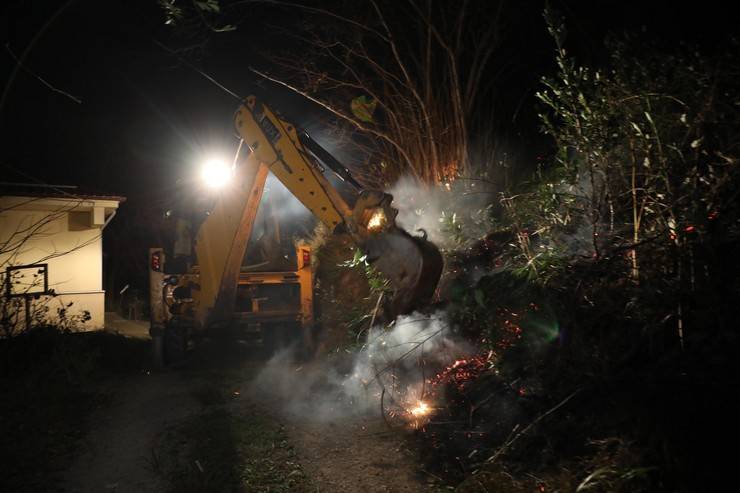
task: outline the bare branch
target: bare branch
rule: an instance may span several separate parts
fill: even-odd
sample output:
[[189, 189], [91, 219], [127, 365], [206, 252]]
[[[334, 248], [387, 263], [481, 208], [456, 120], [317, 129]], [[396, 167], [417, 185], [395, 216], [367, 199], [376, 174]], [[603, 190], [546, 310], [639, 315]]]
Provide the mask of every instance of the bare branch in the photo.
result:
[[567, 403], [581, 391], [581, 389], [577, 389], [555, 406], [539, 416], [527, 426], [510, 439], [505, 442], [494, 454], [486, 460], [486, 463], [493, 463], [503, 454], [522, 436], [528, 432], [542, 420], [562, 407]]
[[27, 67], [21, 63], [21, 61], [15, 54], [10, 47], [9, 43], [6, 43], [5, 46], [6, 50], [14, 60], [18, 66], [41, 82], [44, 85], [53, 92], [57, 93], [70, 99], [78, 104], [83, 104], [81, 99], [55, 87], [40, 76], [32, 71]]
[[386, 32], [393, 55], [406, 81], [406, 86], [418, 103], [423, 115], [423, 123], [427, 130], [429, 141], [429, 147], [432, 157], [432, 166], [436, 168], [439, 160], [437, 150], [434, 132], [432, 130], [429, 112], [425, 103], [419, 94], [415, 84], [401, 58], [389, 27], [384, 18], [382, 12], [375, 1], [372, 0], [372, 4], [377, 13]]
[[334, 115], [351, 124], [360, 130], [380, 138], [394, 147], [404, 158], [408, 162], [409, 168], [413, 169], [413, 162], [404, 148], [387, 134], [378, 130], [365, 126], [347, 114], [335, 108], [326, 102], [322, 101], [290, 84], [281, 80], [270, 76], [250, 67], [250, 70], [254, 73], [265, 79], [275, 83], [281, 85], [302, 96], [327, 110]]
[[351, 25], [362, 30], [373, 34], [382, 40], [388, 43], [388, 39], [378, 31], [369, 27], [365, 24], [356, 21], [347, 17], [339, 15], [334, 12], [316, 7], [312, 7], [295, 3], [276, 0], [246, 0], [242, 2], [236, 2], [234, 6], [241, 4], [248, 4], [260, 3], [285, 6], [330, 17]]

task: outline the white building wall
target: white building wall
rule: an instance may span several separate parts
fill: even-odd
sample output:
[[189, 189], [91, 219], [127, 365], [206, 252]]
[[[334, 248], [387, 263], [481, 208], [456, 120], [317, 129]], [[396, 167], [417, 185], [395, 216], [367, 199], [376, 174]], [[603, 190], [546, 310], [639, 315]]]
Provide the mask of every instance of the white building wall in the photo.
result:
[[104, 291], [102, 287], [102, 232], [106, 217], [110, 218], [118, 205], [117, 200], [56, 199], [44, 198], [0, 197], [0, 271], [5, 272], [8, 266], [44, 263], [48, 264], [48, 287], [56, 292], [56, 296], [43, 296], [33, 302], [35, 310], [44, 305], [48, 307], [49, 319], [54, 322], [59, 309], [64, 308], [68, 316], [80, 315], [85, 311], [89, 311], [91, 319], [82, 326], [86, 330], [98, 329], [104, 326]]

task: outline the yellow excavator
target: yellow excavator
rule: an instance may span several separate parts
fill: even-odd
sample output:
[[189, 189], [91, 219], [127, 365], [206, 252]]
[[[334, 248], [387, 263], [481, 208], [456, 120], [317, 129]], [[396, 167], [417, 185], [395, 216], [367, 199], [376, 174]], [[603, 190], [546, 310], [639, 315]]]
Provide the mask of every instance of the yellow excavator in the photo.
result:
[[[331, 231], [347, 233], [364, 253], [368, 262], [389, 279], [393, 292], [388, 311], [391, 315], [405, 314], [428, 305], [436, 289], [444, 263], [439, 250], [425, 238], [411, 235], [394, 223], [398, 211], [391, 206], [393, 196], [379, 191], [364, 190], [345, 167], [306, 133], [280, 116], [256, 96], [248, 96], [235, 114], [235, 125], [241, 141], [233, 167], [231, 180], [197, 230], [194, 243], [194, 255], [189, 262], [168, 262], [164, 250], [159, 248], [150, 249], [150, 297], [151, 331], [155, 346], [160, 344], [165, 361], [175, 361], [183, 357], [188, 337], [195, 332], [211, 328], [228, 327], [240, 321], [264, 331], [272, 325], [291, 322], [303, 328], [304, 342], [310, 344], [310, 328], [313, 323], [313, 274], [310, 248], [306, 245], [297, 245], [296, 269], [255, 272], [242, 266], [268, 174], [272, 173], [309, 211]], [[324, 175], [325, 166], [354, 188], [354, 205], [350, 205]]]

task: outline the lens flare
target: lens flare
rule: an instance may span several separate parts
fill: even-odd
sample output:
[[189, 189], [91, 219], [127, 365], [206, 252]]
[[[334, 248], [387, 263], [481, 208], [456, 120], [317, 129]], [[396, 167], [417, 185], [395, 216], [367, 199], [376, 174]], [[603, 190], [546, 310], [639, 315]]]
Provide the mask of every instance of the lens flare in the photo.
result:
[[216, 159], [211, 159], [204, 164], [201, 170], [201, 177], [206, 185], [211, 188], [217, 189], [222, 187], [230, 181], [232, 174], [232, 168], [224, 162]]

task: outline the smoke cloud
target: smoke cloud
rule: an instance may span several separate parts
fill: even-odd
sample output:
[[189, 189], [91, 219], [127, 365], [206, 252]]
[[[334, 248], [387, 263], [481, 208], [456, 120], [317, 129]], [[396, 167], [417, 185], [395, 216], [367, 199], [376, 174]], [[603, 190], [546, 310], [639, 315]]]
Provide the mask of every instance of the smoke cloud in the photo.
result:
[[443, 313], [437, 313], [432, 316], [415, 314], [397, 318], [391, 329], [373, 327], [368, 333], [361, 349], [355, 353], [339, 353], [337, 357], [324, 359], [304, 365], [296, 362], [294, 349], [289, 348], [275, 355], [266, 365], [255, 380], [253, 391], [279, 401], [286, 413], [308, 420], [324, 422], [342, 418], [380, 412], [380, 400], [383, 395], [385, 409], [408, 410], [424, 398], [426, 381], [440, 369], [473, 350], [452, 336]]
[[487, 231], [487, 226], [490, 214], [490, 207], [497, 197], [496, 192], [490, 183], [482, 181], [471, 181], [462, 179], [434, 188], [421, 187], [413, 178], [403, 177], [397, 181], [389, 191], [394, 197], [393, 206], [398, 209], [397, 224], [413, 234], [421, 229], [427, 233], [428, 239], [444, 250], [459, 247], [459, 239], [449, 232], [450, 218], [455, 214], [455, 223], [463, 227], [466, 238], [476, 238], [484, 235]]

